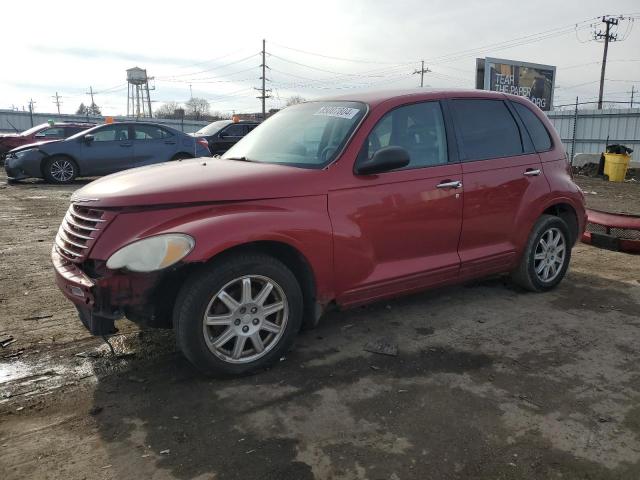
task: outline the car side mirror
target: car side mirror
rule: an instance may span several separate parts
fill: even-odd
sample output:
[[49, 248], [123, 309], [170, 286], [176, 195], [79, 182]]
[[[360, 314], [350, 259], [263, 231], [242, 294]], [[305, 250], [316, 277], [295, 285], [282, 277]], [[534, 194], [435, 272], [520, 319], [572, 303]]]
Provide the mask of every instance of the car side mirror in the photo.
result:
[[95, 138], [94, 135], [90, 134], [87, 134], [82, 137], [84, 142], [88, 144], [94, 141]]
[[396, 146], [388, 146], [376, 151], [372, 158], [357, 165], [355, 170], [357, 175], [366, 175], [382, 173], [386, 172], [407, 166], [410, 161], [410, 154], [406, 149]]

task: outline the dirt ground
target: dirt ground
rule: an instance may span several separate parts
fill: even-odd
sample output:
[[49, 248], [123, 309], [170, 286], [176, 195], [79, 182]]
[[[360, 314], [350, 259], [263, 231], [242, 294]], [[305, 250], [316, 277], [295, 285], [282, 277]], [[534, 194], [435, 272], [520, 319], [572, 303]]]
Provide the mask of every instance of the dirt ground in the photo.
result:
[[[75, 186], [55, 187], [37, 182], [8, 187], [0, 176], [0, 339], [12, 335], [16, 341], [0, 351], [0, 478], [7, 479], [323, 479], [639, 479], [640, 470], [640, 257], [577, 245], [567, 279], [555, 291], [538, 295], [521, 292], [499, 277], [325, 316], [318, 329], [301, 334], [294, 350], [275, 367], [255, 376], [217, 381], [200, 376], [175, 350], [172, 332], [140, 331], [128, 321], [118, 323], [121, 334], [113, 338], [115, 357], [101, 340], [88, 337], [71, 306], [55, 288], [49, 258], [51, 243]], [[582, 187], [599, 193], [586, 195], [590, 205], [597, 208], [611, 186], [596, 180], [578, 178]], [[365, 343], [382, 339], [398, 345], [398, 356], [375, 355], [362, 350]], [[633, 187], [630, 208], [639, 209], [638, 185], [626, 184], [612, 194]]]
[[609, 212], [636, 215], [640, 216], [640, 181], [635, 180], [618, 183], [605, 181], [600, 178], [591, 177], [579, 175], [575, 175], [574, 178], [583, 191], [589, 207], [595, 209]]

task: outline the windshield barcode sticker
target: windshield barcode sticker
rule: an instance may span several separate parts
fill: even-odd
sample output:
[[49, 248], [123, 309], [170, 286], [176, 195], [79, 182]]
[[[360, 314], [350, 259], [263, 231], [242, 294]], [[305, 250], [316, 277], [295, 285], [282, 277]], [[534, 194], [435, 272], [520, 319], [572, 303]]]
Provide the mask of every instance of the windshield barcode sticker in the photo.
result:
[[356, 108], [343, 107], [331, 106], [323, 106], [315, 113], [312, 115], [328, 116], [348, 119], [352, 119], [360, 110]]

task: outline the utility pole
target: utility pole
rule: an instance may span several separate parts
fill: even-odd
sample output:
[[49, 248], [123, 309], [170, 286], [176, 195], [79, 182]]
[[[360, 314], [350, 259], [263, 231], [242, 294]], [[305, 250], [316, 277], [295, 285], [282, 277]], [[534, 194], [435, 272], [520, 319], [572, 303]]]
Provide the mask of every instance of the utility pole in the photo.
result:
[[190, 92], [190, 98], [192, 101], [193, 97], [192, 88], [192, 84], [189, 84]]
[[633, 108], [634, 96], [634, 85], [632, 85], [631, 90], [630, 108]]
[[90, 91], [85, 93], [88, 94], [89, 94], [91, 98], [91, 104], [89, 108], [87, 110], [87, 118], [89, 118], [89, 113], [92, 113], [90, 114], [95, 115], [95, 110], [94, 93], [92, 89], [92, 86], [90, 86]]
[[577, 127], [578, 117], [578, 112], [579, 98], [577, 95], [576, 97], [574, 115], [573, 122], [572, 135], [571, 152], [571, 156], [569, 162], [572, 167], [574, 155], [576, 140]]
[[424, 64], [424, 60], [421, 61], [421, 66], [420, 70], [416, 70], [412, 73], [415, 74], [420, 74], [420, 87], [423, 88], [424, 84], [424, 74], [432, 71], [428, 68], [425, 69]]
[[60, 116], [60, 107], [61, 103], [60, 98], [62, 98], [58, 95], [58, 91], [54, 94], [56, 95], [51, 97], [54, 99], [53, 103], [56, 104], [58, 113]]
[[262, 64], [260, 65], [262, 68], [262, 75], [260, 78], [262, 82], [261, 90], [256, 88], [256, 90], [261, 91], [261, 95], [256, 98], [261, 99], [262, 109], [262, 119], [264, 120], [266, 117], [266, 99], [271, 97], [266, 93], [271, 90], [266, 89], [266, 81], [270, 79], [266, 79], [266, 69], [269, 68], [266, 64], [266, 52], [265, 50], [266, 40], [263, 39], [262, 46]]
[[603, 95], [605, 76], [606, 65], [609, 41], [617, 41], [617, 34], [610, 34], [611, 26], [617, 26], [619, 22], [618, 18], [607, 17], [603, 16], [602, 21], [606, 26], [604, 34], [601, 30], [595, 33], [594, 38], [596, 39], [604, 39], [604, 48], [599, 91], [598, 105], [598, 109], [602, 109]]
[[33, 119], [33, 115], [34, 105], [36, 102], [34, 102], [32, 98], [31, 98], [29, 102], [29, 106], [30, 120], [31, 127], [35, 126], [34, 125]]

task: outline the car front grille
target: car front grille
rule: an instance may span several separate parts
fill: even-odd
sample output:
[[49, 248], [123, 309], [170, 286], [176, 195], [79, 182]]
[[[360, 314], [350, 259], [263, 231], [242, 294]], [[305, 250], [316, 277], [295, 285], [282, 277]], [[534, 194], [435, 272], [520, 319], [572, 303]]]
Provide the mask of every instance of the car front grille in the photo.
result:
[[100, 232], [107, 224], [109, 217], [105, 211], [87, 207], [71, 204], [66, 214], [58, 231], [55, 241], [55, 248], [60, 255], [71, 262], [79, 263], [85, 260], [90, 248], [98, 236]]

